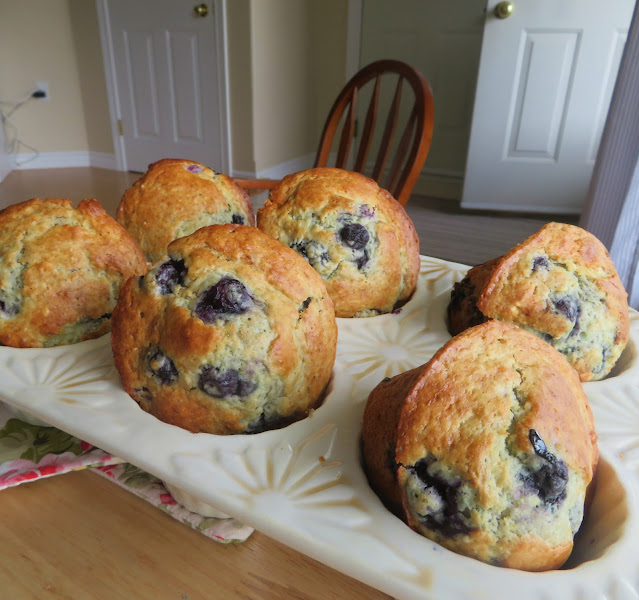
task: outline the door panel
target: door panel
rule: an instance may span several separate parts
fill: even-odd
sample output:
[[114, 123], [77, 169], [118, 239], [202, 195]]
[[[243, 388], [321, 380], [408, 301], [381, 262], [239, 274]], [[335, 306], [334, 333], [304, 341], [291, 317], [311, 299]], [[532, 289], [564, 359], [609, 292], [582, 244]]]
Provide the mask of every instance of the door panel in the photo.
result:
[[194, 16], [192, 5], [178, 0], [107, 0], [107, 12], [110, 25], [120, 111], [123, 128], [125, 163], [128, 170], [144, 172], [150, 163], [166, 157], [193, 159], [219, 171], [227, 162], [223, 156], [223, 137], [221, 133], [220, 97], [218, 87], [219, 76], [216, 58], [216, 39], [215, 16], [211, 7], [205, 18]]
[[514, 81], [512, 98], [516, 101], [514, 110], [509, 111], [514, 115], [507, 128], [509, 141], [506, 159], [513, 158], [546, 159], [556, 160], [560, 132], [563, 128], [575, 64], [576, 50], [579, 39], [579, 32], [525, 32], [522, 38], [522, 50], [520, 63], [516, 68], [517, 77]]
[[145, 138], [149, 141], [160, 136], [158, 108], [158, 96], [159, 92], [155, 83], [154, 74], [156, 70], [153, 48], [152, 38], [149, 34], [123, 31], [125, 61], [122, 66], [126, 69], [127, 80], [129, 93], [128, 97], [131, 113], [127, 120], [131, 126], [133, 139], [140, 139]]
[[492, 14], [497, 0], [488, 0], [462, 200], [462, 207], [565, 213], [579, 213], [585, 199], [619, 64], [625, 36], [633, 10], [634, 0], [612, 0], [603, 6], [598, 0], [514, 0], [512, 16], [502, 21]]
[[171, 79], [171, 84], [169, 88], [174, 94], [171, 105], [174, 109], [172, 119], [175, 124], [174, 139], [184, 142], [197, 142], [202, 143], [204, 139], [203, 118], [199, 97], [199, 81], [198, 74], [200, 70], [198, 62], [197, 39], [192, 33], [180, 32], [169, 32], [167, 44], [169, 51], [168, 55], [170, 61], [169, 72]]

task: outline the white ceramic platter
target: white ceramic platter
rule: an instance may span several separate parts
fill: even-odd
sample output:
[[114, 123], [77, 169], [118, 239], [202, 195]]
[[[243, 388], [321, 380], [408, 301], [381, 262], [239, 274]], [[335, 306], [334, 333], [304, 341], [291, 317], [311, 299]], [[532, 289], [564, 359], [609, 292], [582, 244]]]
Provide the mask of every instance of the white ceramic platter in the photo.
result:
[[600, 438], [601, 459], [596, 497], [567, 568], [545, 573], [529, 573], [495, 567], [451, 553], [417, 534], [388, 512], [370, 489], [359, 463], [359, 438], [362, 414], [368, 393], [381, 379], [423, 364], [448, 340], [444, 317], [452, 283], [462, 278], [468, 267], [423, 256], [417, 293], [398, 313], [364, 319], [338, 319], [339, 334], [337, 359], [331, 390], [323, 405], [306, 419], [283, 429], [249, 436], [219, 436], [192, 433], [164, 423], [143, 412], [123, 390], [112, 361], [109, 337], [52, 349], [14, 349], [0, 346], [0, 397], [9, 404], [139, 466], [184, 491], [284, 543], [397, 598], [488, 599], [515, 597], [519, 600], [572, 599], [624, 600], [639, 597], [639, 366], [636, 350], [639, 346], [639, 313], [631, 311], [631, 340], [613, 374], [605, 381], [586, 384]]

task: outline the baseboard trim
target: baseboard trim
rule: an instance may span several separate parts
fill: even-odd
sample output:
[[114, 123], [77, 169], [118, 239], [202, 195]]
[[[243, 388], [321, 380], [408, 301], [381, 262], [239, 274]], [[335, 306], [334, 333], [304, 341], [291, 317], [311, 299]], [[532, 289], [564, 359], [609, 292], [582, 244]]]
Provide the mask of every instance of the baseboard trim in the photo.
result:
[[115, 154], [94, 152], [90, 152], [90, 163], [92, 167], [105, 169], [112, 170], [117, 170], [117, 163]]
[[541, 205], [519, 205], [492, 203], [480, 203], [482, 202], [471, 203], [466, 203], [461, 204], [461, 209], [488, 210], [504, 212], [536, 213], [566, 215], [578, 215], [582, 212], [580, 208], [563, 206]]
[[463, 173], [454, 172], [428, 168], [423, 170], [418, 179], [413, 190], [414, 194], [453, 200], [460, 200], [463, 186]]
[[[0, 161], [0, 183], [2, 182], [7, 175], [11, 172], [12, 168], [10, 164], [5, 164], [4, 161]], [[1, 159], [3, 157], [1, 156], [0, 156]]]
[[[425, 168], [420, 175], [413, 191], [416, 194], [441, 198], [460, 200], [463, 182], [463, 173]], [[280, 179], [286, 175], [310, 168], [314, 165], [315, 154], [309, 154], [257, 172], [238, 170], [233, 171], [233, 177], [245, 179], [263, 178], [272, 179]], [[373, 171], [373, 164], [367, 165], [368, 172]], [[330, 158], [328, 164], [332, 164]]]
[[107, 153], [80, 151], [74, 151], [70, 152], [44, 152], [36, 154], [28, 153], [24, 153], [11, 156], [12, 165], [14, 169], [19, 170], [36, 169], [59, 168], [88, 167], [93, 167], [113, 170], [117, 170], [115, 155]]
[[280, 179], [286, 175], [310, 168], [312, 167], [315, 158], [315, 154], [308, 154], [262, 170], [257, 172], [237, 170], [233, 170], [233, 177], [245, 179], [261, 178], [272, 179]]

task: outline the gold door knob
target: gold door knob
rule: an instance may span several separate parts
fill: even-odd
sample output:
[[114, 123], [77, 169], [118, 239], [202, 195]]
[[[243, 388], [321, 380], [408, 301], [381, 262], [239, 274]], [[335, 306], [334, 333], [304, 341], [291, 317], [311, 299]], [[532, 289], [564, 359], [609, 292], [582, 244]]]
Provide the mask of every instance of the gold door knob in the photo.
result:
[[507, 1], [502, 1], [497, 4], [494, 9], [494, 14], [497, 18], [501, 19], [505, 19], [511, 16], [513, 10], [513, 6], [511, 2]]
[[205, 17], [208, 15], [209, 9], [207, 5], [203, 3], [202, 4], [195, 5], [193, 10], [194, 16], [199, 17]]

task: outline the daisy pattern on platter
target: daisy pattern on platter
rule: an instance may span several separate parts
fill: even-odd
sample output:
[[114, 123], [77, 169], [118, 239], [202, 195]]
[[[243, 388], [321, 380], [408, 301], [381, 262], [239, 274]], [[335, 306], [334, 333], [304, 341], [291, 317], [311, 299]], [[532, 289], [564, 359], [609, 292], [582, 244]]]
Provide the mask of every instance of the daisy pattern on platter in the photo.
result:
[[213, 461], [186, 455], [174, 458], [174, 466], [183, 473], [196, 472], [201, 476], [205, 472], [214, 479], [219, 490], [235, 498], [248, 510], [252, 510], [258, 505], [265, 511], [272, 505], [274, 513], [280, 512], [286, 514], [305, 512], [323, 515], [326, 521], [333, 521], [336, 527], [357, 527], [371, 519], [369, 510], [357, 496], [357, 492], [343, 474], [342, 462], [335, 456], [339, 430], [337, 425], [328, 423], [301, 440], [283, 444], [280, 440], [269, 447], [248, 444], [243, 450], [218, 449]]
[[604, 443], [608, 448], [614, 448], [616, 454], [625, 463], [635, 468], [639, 475], [639, 406], [636, 400], [636, 383], [617, 386], [611, 389], [607, 389], [605, 394], [590, 393], [590, 383], [583, 386], [590, 399], [594, 417], [596, 429], [600, 443]]
[[28, 350], [11, 354], [4, 360], [6, 370], [3, 379], [3, 388], [0, 392], [0, 398], [4, 393], [9, 398], [13, 397], [27, 403], [33, 403], [35, 407], [46, 400], [76, 403], [81, 401], [82, 397], [90, 397], [97, 400], [103, 392], [108, 389], [110, 376], [114, 371], [109, 336], [103, 337], [83, 343], [83, 351], [79, 354], [76, 348], [65, 346], [49, 349]]
[[444, 291], [449, 291], [455, 282], [461, 281], [470, 267], [455, 263], [447, 263], [438, 259], [429, 257], [422, 256], [419, 277], [420, 284], [424, 285], [428, 287], [432, 295], [437, 295]]
[[353, 326], [341, 328], [338, 340], [338, 348], [337, 361], [353, 376], [354, 384], [351, 397], [357, 399], [364, 400], [367, 394], [385, 377], [390, 377], [419, 366], [427, 362], [449, 337], [443, 326], [431, 328], [425, 313], [422, 309], [406, 313], [379, 318], [379, 326], [375, 327]]

